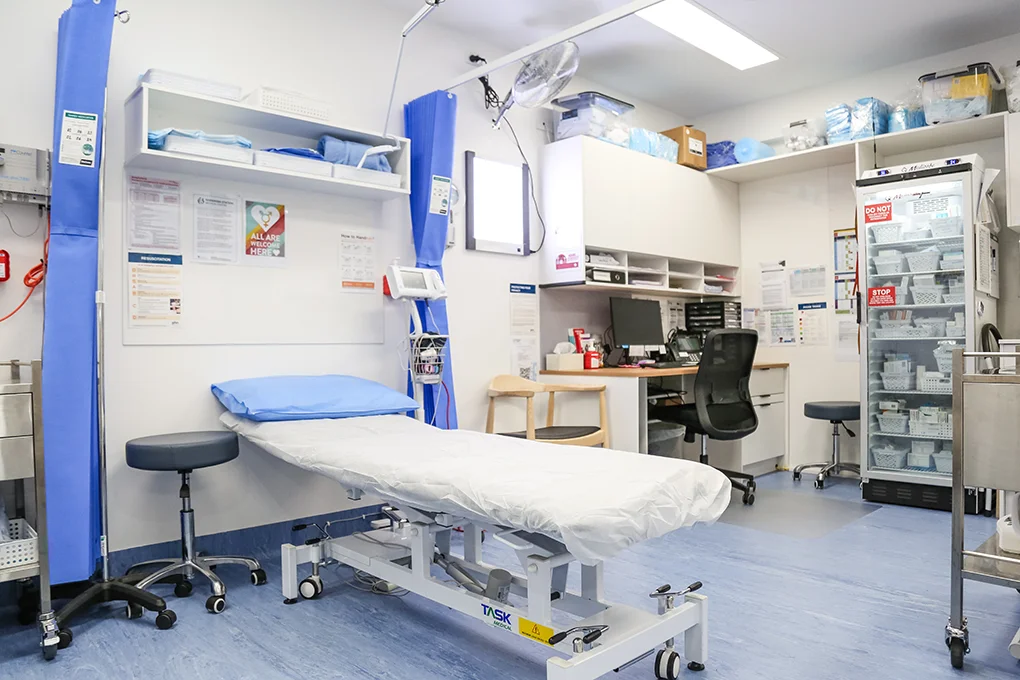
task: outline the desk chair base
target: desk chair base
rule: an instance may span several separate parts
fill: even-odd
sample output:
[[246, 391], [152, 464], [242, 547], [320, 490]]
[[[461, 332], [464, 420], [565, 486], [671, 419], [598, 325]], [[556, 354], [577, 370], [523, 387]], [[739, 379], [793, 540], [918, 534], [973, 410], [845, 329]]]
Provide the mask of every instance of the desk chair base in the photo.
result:
[[[715, 468], [729, 478], [732, 487], [743, 492], [742, 500], [743, 504], [750, 506], [754, 504], [755, 500], [756, 483], [754, 480], [754, 476], [746, 473], [731, 471], [719, 468]], [[709, 465], [707, 450], [707, 436], [701, 435], [701, 451], [699, 456], [699, 460], [702, 464]]]
[[[248, 567], [253, 585], [264, 585], [268, 580], [259, 562], [252, 558], [236, 556], [197, 556], [194, 550], [195, 528], [194, 514], [190, 500], [190, 471], [181, 471], [182, 482], [180, 493], [182, 508], [180, 512], [182, 540], [182, 559], [171, 558], [152, 560], [132, 565], [126, 578], [137, 577], [137, 588], [144, 589], [154, 584], [175, 583], [174, 593], [178, 597], [189, 597], [193, 591], [192, 579], [197, 572], [211, 583], [211, 595], [205, 603], [211, 613], [220, 614], [226, 607], [226, 585], [213, 571], [217, 565], [236, 565]], [[136, 618], [142, 614], [141, 608], [128, 605], [128, 618]]]
[[848, 428], [843, 421], [830, 421], [833, 426], [832, 441], [832, 460], [828, 462], [807, 464], [798, 466], [793, 470], [793, 481], [800, 481], [804, 470], [816, 468], [820, 468], [813, 486], [819, 490], [824, 489], [826, 478], [843, 471], [848, 471], [860, 476], [860, 466], [857, 464], [841, 462], [839, 458], [839, 429], [841, 424], [852, 438], [856, 434]]

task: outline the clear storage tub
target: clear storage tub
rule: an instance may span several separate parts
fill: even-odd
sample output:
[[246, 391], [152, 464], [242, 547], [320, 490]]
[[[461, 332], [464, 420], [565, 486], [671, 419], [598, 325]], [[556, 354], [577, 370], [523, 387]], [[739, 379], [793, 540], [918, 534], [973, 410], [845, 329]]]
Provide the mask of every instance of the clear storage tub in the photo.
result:
[[633, 105], [597, 92], [588, 91], [553, 100], [553, 104], [566, 110], [559, 114], [556, 120], [555, 137], [557, 141], [581, 135], [592, 136], [625, 147], [629, 146], [631, 126], [628, 114], [634, 109]]
[[1003, 88], [1003, 81], [990, 63], [982, 62], [961, 67], [924, 75], [919, 78], [922, 89], [922, 99], [928, 124], [947, 122], [985, 115], [992, 112], [993, 94]]

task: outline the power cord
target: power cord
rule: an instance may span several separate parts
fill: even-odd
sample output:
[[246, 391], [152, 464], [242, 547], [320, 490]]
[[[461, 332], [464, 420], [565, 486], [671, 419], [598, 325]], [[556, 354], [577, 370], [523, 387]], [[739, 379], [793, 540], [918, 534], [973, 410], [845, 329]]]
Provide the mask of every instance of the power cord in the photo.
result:
[[44, 248], [43, 257], [40, 263], [31, 268], [25, 275], [23, 279], [23, 283], [29, 290], [21, 302], [12, 312], [0, 318], [0, 323], [8, 320], [20, 311], [27, 303], [38, 286], [42, 284], [45, 276], [48, 259], [49, 231], [49, 222], [47, 218], [47, 234], [44, 243]]
[[[547, 228], [538, 203], [535, 191], [535, 182], [530, 162], [522, 148], [518, 137], [508, 117], [504, 116], [503, 120], [507, 125], [528, 172], [531, 198], [542, 229], [542, 235], [538, 247], [530, 250], [530, 254], [535, 254], [541, 251], [546, 240]], [[487, 75], [479, 78], [483, 88], [483, 101], [486, 109], [498, 109], [503, 103], [502, 99], [492, 86]], [[472, 64], [487, 64], [487, 60], [479, 55], [470, 55], [469, 60]]]

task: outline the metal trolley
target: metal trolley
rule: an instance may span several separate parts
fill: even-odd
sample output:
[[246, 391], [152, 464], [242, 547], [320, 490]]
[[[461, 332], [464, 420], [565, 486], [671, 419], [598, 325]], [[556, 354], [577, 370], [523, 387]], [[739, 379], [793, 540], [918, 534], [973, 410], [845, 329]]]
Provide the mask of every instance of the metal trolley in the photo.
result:
[[[1020, 353], [964, 352], [962, 348], [953, 351], [953, 469], [952, 514], [951, 612], [945, 635], [953, 668], [962, 669], [964, 656], [969, 650], [969, 633], [963, 611], [963, 580], [969, 579], [1020, 590], [1020, 556], [1000, 551], [997, 534], [992, 536], [973, 551], [964, 549], [964, 501], [966, 488], [983, 488], [1020, 491], [1020, 377], [1013, 368], [1007, 374], [1007, 364], [1016, 365]], [[966, 372], [967, 362], [988, 358], [1002, 365], [996, 373]]]

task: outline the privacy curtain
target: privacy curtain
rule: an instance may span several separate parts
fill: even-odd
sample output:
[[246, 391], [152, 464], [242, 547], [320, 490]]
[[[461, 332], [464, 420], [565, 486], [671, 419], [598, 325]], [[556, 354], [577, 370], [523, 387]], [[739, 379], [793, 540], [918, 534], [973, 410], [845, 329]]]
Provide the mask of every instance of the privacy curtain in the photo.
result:
[[[433, 189], [440, 192], [452, 182], [457, 99], [452, 93], [437, 91], [416, 99], [405, 105], [405, 134], [411, 139], [411, 185], [410, 206], [417, 267], [433, 269], [443, 276], [442, 261], [445, 250], [449, 220], [449, 202], [444, 207], [440, 201], [432, 201]], [[446, 360], [442, 385], [424, 386], [425, 422], [434, 422], [437, 427], [454, 430], [457, 426], [456, 402], [454, 393], [450, 343], [445, 350]], [[423, 302], [418, 303], [420, 316], [427, 331], [443, 334], [449, 333], [446, 301], [431, 301], [428, 313]]]
[[[53, 144], [51, 226], [46, 277], [43, 346], [43, 420], [50, 573], [53, 584], [85, 580], [93, 574], [99, 554], [100, 519], [96, 381], [96, 308], [100, 154], [105, 95], [116, 0], [74, 0], [59, 20]], [[94, 140], [87, 135], [94, 129]]]

